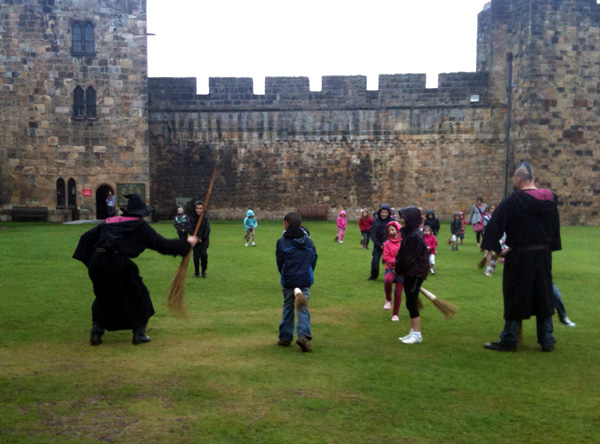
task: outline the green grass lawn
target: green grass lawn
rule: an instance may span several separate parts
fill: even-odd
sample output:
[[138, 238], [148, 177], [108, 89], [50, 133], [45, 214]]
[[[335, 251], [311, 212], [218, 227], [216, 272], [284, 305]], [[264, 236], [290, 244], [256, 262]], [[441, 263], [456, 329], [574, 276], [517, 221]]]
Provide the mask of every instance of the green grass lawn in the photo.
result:
[[[83, 264], [70, 258], [82, 233], [91, 225], [68, 225], [0, 223], [0, 443], [94, 443], [98, 442], [197, 443], [588, 443], [599, 442], [600, 388], [596, 374], [600, 365], [600, 331], [598, 319], [600, 227], [563, 227], [563, 251], [554, 254], [554, 280], [561, 289], [569, 316], [578, 326], [569, 329], [555, 321], [556, 351], [542, 354], [536, 341], [534, 320], [524, 322], [524, 344], [517, 353], [501, 353], [485, 350], [482, 343], [496, 340], [502, 328], [501, 264], [492, 278], [475, 267], [481, 256], [471, 231], [457, 253], [445, 245], [449, 225], [442, 225], [435, 274], [422, 285], [460, 308], [454, 319], [446, 320], [427, 299], [422, 314], [423, 344], [405, 346], [398, 339], [411, 329], [407, 311], [402, 307], [399, 322], [390, 322], [391, 312], [383, 310], [383, 281], [368, 282], [371, 254], [359, 246], [358, 223], [350, 222], [344, 244], [333, 243], [336, 222], [307, 222], [319, 255], [310, 301], [313, 335], [313, 353], [302, 353], [296, 345], [289, 348], [276, 346], [282, 299], [274, 252], [283, 223], [259, 221], [256, 248], [244, 246], [242, 221], [213, 221], [207, 279], [193, 279], [191, 265], [186, 283], [187, 320], [170, 315], [166, 304], [168, 289], [181, 259], [146, 251], [136, 261], [150, 291], [157, 312], [148, 325], [152, 343], [133, 347], [130, 331], [106, 332], [102, 346], [90, 347], [92, 287]], [[154, 228], [167, 237], [176, 237], [171, 223], [153, 224]]]

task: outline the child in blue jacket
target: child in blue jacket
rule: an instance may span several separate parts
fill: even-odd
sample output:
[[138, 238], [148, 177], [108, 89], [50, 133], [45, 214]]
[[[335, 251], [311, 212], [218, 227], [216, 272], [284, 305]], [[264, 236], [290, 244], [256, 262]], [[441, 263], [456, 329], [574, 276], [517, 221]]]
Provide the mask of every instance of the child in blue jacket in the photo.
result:
[[244, 226], [246, 232], [245, 237], [246, 242], [245, 245], [247, 247], [251, 236], [252, 240], [252, 246], [256, 246], [255, 241], [255, 229], [257, 226], [257, 221], [254, 214], [253, 210], [249, 209], [246, 214], [246, 216], [243, 222]]
[[277, 241], [276, 250], [276, 258], [277, 266], [281, 276], [281, 282], [284, 300], [283, 305], [282, 316], [279, 327], [279, 339], [277, 344], [281, 346], [290, 346], [293, 339], [294, 329], [295, 311], [298, 317], [297, 328], [297, 343], [303, 352], [311, 352], [310, 341], [312, 337], [310, 323], [310, 315], [307, 304], [310, 294], [310, 288], [314, 281], [313, 272], [316, 266], [317, 258], [316, 249], [312, 240], [308, 234], [302, 227], [302, 218], [298, 212], [288, 212], [284, 218], [284, 232], [281, 238]]

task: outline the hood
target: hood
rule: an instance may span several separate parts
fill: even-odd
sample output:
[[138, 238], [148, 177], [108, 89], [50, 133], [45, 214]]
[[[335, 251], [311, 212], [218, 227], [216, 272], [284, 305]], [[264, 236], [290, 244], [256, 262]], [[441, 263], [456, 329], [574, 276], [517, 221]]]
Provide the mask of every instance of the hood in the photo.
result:
[[[382, 204], [379, 209], [377, 215], [378, 213], [378, 217], [381, 219], [380, 213], [382, 209], [383, 211], [384, 209], [388, 211], [389, 215], [391, 215], [391, 208], [390, 206], [386, 204]], [[385, 219], [389, 219], [389, 217]]]
[[306, 241], [309, 237], [305, 230], [301, 227], [297, 227], [289, 227], [283, 234], [284, 238], [292, 239], [293, 244], [298, 248], [306, 248]]
[[339, 214], [339, 216], [340, 216], [344, 215], [345, 217], [346, 213], [345, 210], [341, 210]]
[[435, 214], [434, 210], [431, 209], [426, 211], [426, 217], [430, 215], [432, 215], [434, 219], [435, 218]]
[[246, 217], [254, 217], [254, 213], [253, 210], [248, 210], [246, 214]]
[[405, 221], [405, 229], [406, 233], [410, 233], [419, 229], [421, 222], [421, 211], [416, 207], [406, 207], [401, 209], [399, 213], [401, 218]]
[[125, 220], [117, 222], [105, 222], [97, 245], [104, 248], [113, 249], [121, 243], [123, 239], [127, 237], [132, 233], [140, 228], [146, 222], [142, 219], [137, 218], [133, 220]]
[[557, 206], [557, 202], [554, 195], [551, 191], [543, 189], [538, 189], [533, 192], [521, 191], [515, 191], [513, 194], [521, 206], [529, 213], [540, 216], [544, 216], [552, 214], [552, 213]]
[[391, 225], [395, 226], [399, 234], [402, 227], [397, 221], [392, 221], [388, 223], [387, 222], [386, 229], [386, 237], [387, 235], [387, 228]]

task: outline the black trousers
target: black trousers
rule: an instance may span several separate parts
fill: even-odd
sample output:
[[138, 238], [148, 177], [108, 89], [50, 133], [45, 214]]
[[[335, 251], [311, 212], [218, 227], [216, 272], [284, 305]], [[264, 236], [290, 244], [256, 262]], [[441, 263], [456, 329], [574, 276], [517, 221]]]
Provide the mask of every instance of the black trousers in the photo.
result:
[[195, 274], [199, 274], [200, 270], [200, 265], [203, 272], [205, 272], [207, 268], [207, 264], [208, 260], [207, 251], [208, 246], [201, 244], [197, 244], [193, 249], [193, 257], [195, 269]]

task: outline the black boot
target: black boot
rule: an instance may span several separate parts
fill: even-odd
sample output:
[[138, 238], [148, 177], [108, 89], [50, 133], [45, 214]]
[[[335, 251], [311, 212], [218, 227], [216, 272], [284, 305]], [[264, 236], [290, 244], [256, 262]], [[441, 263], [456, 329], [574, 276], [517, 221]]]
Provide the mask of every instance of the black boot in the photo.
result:
[[96, 346], [102, 344], [102, 335], [104, 334], [105, 330], [105, 329], [100, 326], [97, 322], [93, 322], [93, 326], [91, 332], [90, 343], [92, 346]]
[[133, 330], [133, 335], [132, 344], [137, 345], [150, 342], [151, 338], [145, 334], [146, 332], [146, 325], [144, 325]]

